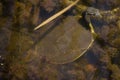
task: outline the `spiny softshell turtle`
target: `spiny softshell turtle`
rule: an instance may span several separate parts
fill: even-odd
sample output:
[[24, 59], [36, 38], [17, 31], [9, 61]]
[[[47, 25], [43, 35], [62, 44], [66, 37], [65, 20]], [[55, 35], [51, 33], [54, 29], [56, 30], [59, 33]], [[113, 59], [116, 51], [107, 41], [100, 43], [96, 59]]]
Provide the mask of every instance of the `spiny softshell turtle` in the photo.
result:
[[[74, 16], [70, 16], [65, 19], [62, 25], [56, 26], [56, 28], [51, 32], [41, 41], [39, 43], [36, 47], [38, 48], [38, 51], [36, 51], [48, 61], [52, 63], [62, 64], [65, 63], [71, 62], [75, 60], [84, 54], [89, 48], [92, 44], [94, 40], [94, 35], [92, 34], [95, 34], [94, 29], [91, 23], [90, 18], [91, 15], [100, 16], [100, 14], [98, 10], [94, 8], [91, 8], [91, 7], [87, 9], [86, 12], [85, 16], [86, 20], [88, 23], [91, 29], [91, 32], [87, 30], [81, 25], [80, 25], [78, 21]], [[95, 12], [92, 12], [93, 11]]]
[[80, 26], [79, 22], [74, 18], [76, 17], [71, 16], [67, 17], [64, 21], [63, 24], [62, 24], [58, 26], [45, 37], [38, 43], [36, 47], [38, 48], [37, 51], [40, 55], [46, 58], [46, 60], [52, 63], [62, 64], [65, 63], [71, 62], [75, 60], [80, 57], [83, 53], [88, 47], [88, 46], [91, 42], [92, 38], [92, 36], [88, 29], [87, 31], [81, 24]]

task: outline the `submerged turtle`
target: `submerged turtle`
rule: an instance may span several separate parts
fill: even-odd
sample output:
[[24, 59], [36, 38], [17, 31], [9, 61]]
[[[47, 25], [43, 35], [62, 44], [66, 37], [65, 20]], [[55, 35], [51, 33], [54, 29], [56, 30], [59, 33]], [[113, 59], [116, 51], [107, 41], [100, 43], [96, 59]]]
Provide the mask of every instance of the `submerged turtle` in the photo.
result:
[[37, 52], [42, 56], [44, 56], [47, 60], [48, 61], [52, 63], [62, 64], [65, 63], [71, 62], [75, 60], [80, 57], [80, 56], [84, 54], [89, 47], [90, 44], [93, 43], [93, 38], [90, 32], [83, 27], [78, 22], [75, 18], [76, 17], [71, 16], [67, 17], [67, 19], [65, 19], [64, 23], [59, 26], [55, 26], [57, 27], [52, 31], [38, 43], [36, 47], [38, 48]]
[[[65, 19], [63, 24], [59, 25], [61, 26], [56, 26], [56, 28], [45, 37], [39, 43], [36, 47], [38, 48], [37, 52], [41, 54], [40, 55], [45, 57], [47, 61], [51, 62], [52, 63], [62, 64], [74, 61], [75, 60], [81, 56], [90, 48], [94, 41], [95, 35], [93, 34], [97, 34], [94, 31], [94, 29], [91, 23], [90, 18], [91, 15], [97, 16], [101, 16], [99, 10], [91, 7], [88, 7], [85, 11], [85, 18], [89, 25], [91, 30], [90, 31], [85, 29], [82, 25], [80, 25], [78, 21], [74, 16], [70, 16]], [[52, 19], [56, 18], [56, 14], [58, 17], [59, 14], [57, 13], [51, 18], [47, 20], [38, 26], [33, 30], [35, 30], [41, 27], [47, 23], [51, 20], [54, 20]]]

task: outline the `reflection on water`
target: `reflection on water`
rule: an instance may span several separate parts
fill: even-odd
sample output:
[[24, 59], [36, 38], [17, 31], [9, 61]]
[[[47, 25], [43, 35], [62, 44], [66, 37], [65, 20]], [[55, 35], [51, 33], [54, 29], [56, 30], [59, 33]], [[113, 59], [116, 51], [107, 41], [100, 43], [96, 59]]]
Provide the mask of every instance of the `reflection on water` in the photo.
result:
[[[23, 80], [93, 80], [108, 79], [110, 74], [111, 74], [106, 66], [110, 62], [108, 58], [112, 58], [105, 53], [109, 53], [112, 52], [111, 55], [114, 55], [119, 47], [119, 44], [116, 43], [117, 40], [119, 43], [119, 32], [117, 27], [119, 24], [118, 25], [114, 22], [115, 23], [104, 23], [105, 21], [99, 23], [99, 21], [93, 20], [93, 22], [95, 29], [98, 34], [104, 41], [109, 43], [109, 45], [105, 46], [101, 46], [96, 42], [90, 50], [90, 53], [89, 51], [83, 56], [77, 60], [73, 62], [71, 62], [71, 61], [75, 60], [87, 46], [90, 42], [91, 38], [91, 35], [89, 31], [73, 16], [69, 15], [68, 12], [65, 16], [61, 16], [55, 20], [51, 22], [44, 27], [36, 31], [33, 31], [34, 26], [35, 26], [49, 16], [44, 14], [45, 13], [51, 15], [56, 12], [60, 5], [54, 5], [59, 3], [54, 0], [49, 0], [50, 4], [46, 3], [42, 0], [34, 0], [36, 1], [31, 0], [27, 2], [21, 0], [16, 2], [14, 1], [0, 1], [0, 7], [2, 3], [2, 8], [0, 8], [0, 79], [5, 80], [18, 80], [16, 79]], [[93, 6], [97, 8], [105, 10], [114, 8], [119, 5], [118, 4], [117, 0], [111, 1], [113, 0], [88, 0], [88, 2], [84, 2], [82, 3], [87, 3], [91, 6]], [[50, 63], [67, 63], [62, 65], [52, 64]], [[110, 52], [108, 46], [110, 46], [110, 50], [113, 49]], [[42, 6], [43, 11], [44, 9], [44, 13], [41, 9]], [[107, 74], [100, 74], [102, 73], [106, 72], [105, 73]], [[50, 8], [48, 9], [46, 8], [50, 6]], [[109, 69], [112, 70], [111, 66]], [[1, 12], [2, 10], [3, 8], [3, 12]], [[52, 4], [53, 6], [49, 5]], [[72, 63], [68, 63], [67, 62], [70, 62]], [[43, 1], [42, 3], [40, 2]]]

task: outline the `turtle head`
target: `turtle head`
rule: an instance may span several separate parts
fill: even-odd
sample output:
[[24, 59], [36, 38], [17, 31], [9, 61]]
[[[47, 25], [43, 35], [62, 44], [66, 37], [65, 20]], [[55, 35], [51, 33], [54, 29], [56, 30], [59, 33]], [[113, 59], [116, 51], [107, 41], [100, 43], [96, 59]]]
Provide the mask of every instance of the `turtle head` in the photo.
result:
[[88, 7], [86, 11], [86, 15], [91, 15], [95, 17], [102, 17], [99, 10], [95, 8], [91, 7]]

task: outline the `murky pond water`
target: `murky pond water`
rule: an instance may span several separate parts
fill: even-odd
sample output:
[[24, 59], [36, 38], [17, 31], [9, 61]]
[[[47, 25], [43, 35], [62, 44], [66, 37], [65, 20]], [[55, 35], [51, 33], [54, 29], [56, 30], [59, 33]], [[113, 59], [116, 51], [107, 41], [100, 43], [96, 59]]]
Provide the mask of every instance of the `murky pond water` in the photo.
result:
[[[44, 20], [60, 10], [61, 10], [63, 4], [58, 0], [38, 0], [32, 1], [34, 0], [16, 1], [9, 1], [5, 0], [7, 1], [0, 1], [0, 56], [0, 79], [5, 80], [18, 80], [16, 79], [23, 80], [93, 80], [94, 78], [94, 74], [99, 73], [98, 68], [97, 70], [100, 61], [99, 59], [100, 55], [104, 53], [104, 51], [99, 44], [95, 42], [88, 52], [87, 52], [83, 55], [83, 51], [87, 48], [91, 41], [92, 35], [89, 28], [88, 30], [86, 27], [87, 23], [86, 24], [84, 19], [81, 19], [82, 21], [75, 17], [76, 13], [73, 8], [64, 14], [47, 24], [43, 27], [35, 31], [33, 29]], [[83, 1], [79, 4], [81, 4], [89, 6], [92, 6], [101, 10], [107, 10], [115, 8], [119, 6], [117, 2], [117, 0], [113, 1], [109, 0], [103, 1], [105, 0], [93, 0]], [[108, 17], [102, 21], [94, 19], [93, 18], [92, 22], [95, 28], [96, 33], [100, 35], [103, 39], [105, 41], [108, 39], [107, 36], [109, 33], [110, 28], [111, 27], [107, 26], [111, 24], [104, 21], [108, 18], [109, 21], [109, 17]], [[99, 80], [100, 76], [102, 78], [104, 77], [100, 75], [95, 80]], [[108, 75], [109, 74], [105, 75], [106, 80], [107, 80]], [[114, 24], [116, 20], [114, 22], [114, 19], [112, 25]], [[101, 5], [104, 3], [104, 6]]]

